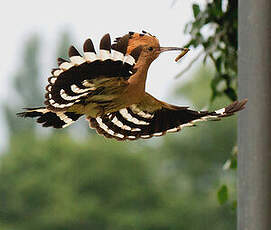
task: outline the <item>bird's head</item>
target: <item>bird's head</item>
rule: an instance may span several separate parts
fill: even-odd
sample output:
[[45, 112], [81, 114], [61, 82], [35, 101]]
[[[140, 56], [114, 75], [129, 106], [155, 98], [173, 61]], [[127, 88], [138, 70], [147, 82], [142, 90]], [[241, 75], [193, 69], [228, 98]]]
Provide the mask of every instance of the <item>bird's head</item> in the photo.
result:
[[128, 33], [130, 34], [125, 36], [129, 36], [128, 46], [127, 49], [127, 53], [129, 54], [134, 50], [136, 49], [140, 51], [140, 55], [139, 57], [143, 62], [147, 64], [151, 64], [162, 52], [169, 51], [178, 50], [183, 52], [184, 48], [174, 47], [161, 47], [157, 38], [149, 33], [142, 31], [142, 33], [138, 33], [130, 32]]

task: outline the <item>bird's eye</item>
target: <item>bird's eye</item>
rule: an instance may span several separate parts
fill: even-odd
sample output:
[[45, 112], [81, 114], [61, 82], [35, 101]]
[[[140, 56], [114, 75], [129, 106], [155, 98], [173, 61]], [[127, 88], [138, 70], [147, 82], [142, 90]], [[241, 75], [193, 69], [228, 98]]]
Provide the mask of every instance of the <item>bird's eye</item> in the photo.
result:
[[153, 47], [149, 47], [148, 50], [151, 51], [153, 50]]

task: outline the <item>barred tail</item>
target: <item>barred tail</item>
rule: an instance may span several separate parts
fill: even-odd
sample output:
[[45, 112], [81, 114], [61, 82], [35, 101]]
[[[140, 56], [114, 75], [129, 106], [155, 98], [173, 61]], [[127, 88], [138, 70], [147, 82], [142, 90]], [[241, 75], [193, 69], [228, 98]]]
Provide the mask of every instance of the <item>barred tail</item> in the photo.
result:
[[49, 110], [44, 107], [40, 107], [36, 108], [25, 108], [27, 111], [15, 114], [19, 117], [28, 118], [26, 117], [37, 118], [37, 123], [42, 123], [42, 126], [45, 127], [64, 128], [68, 126], [74, 122], [82, 116], [82, 114], [78, 114], [73, 112], [53, 112]]

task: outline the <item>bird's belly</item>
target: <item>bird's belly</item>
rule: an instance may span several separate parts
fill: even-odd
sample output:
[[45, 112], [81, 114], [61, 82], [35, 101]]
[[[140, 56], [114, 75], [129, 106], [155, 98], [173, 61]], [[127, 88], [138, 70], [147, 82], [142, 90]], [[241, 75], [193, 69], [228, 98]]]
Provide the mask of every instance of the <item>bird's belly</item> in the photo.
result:
[[84, 109], [86, 115], [95, 118], [93, 117], [101, 116], [105, 114], [117, 111], [127, 106], [127, 98], [121, 93], [118, 93], [114, 94], [106, 94], [96, 95], [88, 99], [88, 103], [86, 104]]

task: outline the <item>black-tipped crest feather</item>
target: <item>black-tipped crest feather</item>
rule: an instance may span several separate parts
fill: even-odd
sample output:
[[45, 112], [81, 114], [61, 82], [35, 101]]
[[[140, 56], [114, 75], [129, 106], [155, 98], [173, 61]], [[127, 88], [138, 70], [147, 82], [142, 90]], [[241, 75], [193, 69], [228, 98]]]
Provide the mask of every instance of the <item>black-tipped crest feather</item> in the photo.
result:
[[124, 54], [124, 55], [126, 54], [129, 40], [129, 35], [126, 35], [122, 37], [116, 42], [118, 43], [114, 43], [112, 46], [112, 50], [113, 49]]
[[134, 48], [130, 54], [130, 55], [135, 59], [136, 63], [142, 51], [143, 47], [141, 46], [136, 47], [135, 50]]

